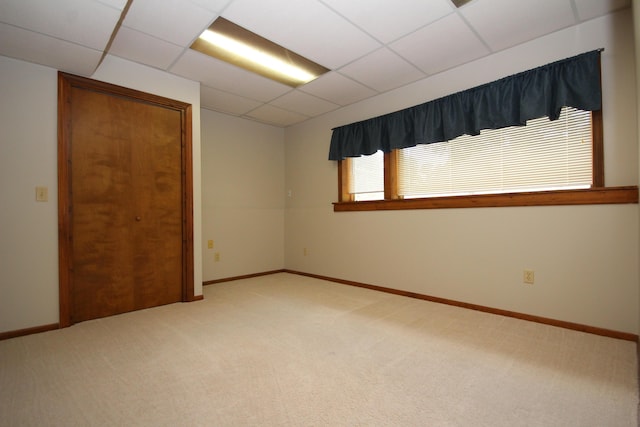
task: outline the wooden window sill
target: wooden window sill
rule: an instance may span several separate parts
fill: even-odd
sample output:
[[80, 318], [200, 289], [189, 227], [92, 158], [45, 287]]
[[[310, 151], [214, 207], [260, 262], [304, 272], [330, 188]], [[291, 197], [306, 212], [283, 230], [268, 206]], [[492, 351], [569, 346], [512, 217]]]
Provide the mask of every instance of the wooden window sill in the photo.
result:
[[335, 212], [422, 209], [471, 208], [484, 207], [551, 206], [564, 205], [617, 204], [638, 204], [638, 186], [626, 186], [624, 187], [604, 187], [587, 189], [532, 192], [459, 196], [438, 197], [414, 199], [384, 200], [352, 202], [339, 202], [333, 203]]

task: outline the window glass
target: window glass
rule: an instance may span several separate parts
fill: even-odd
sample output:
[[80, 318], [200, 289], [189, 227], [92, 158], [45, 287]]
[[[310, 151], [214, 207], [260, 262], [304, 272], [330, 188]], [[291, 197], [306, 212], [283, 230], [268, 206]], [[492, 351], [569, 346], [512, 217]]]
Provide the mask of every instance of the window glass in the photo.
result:
[[[591, 130], [591, 112], [564, 107], [559, 120], [551, 121], [547, 118], [531, 120], [524, 126], [482, 131], [480, 135], [474, 136], [465, 135], [450, 141], [425, 145], [399, 150], [397, 172], [399, 197], [408, 198], [495, 193], [587, 188], [591, 187], [593, 182], [593, 148]], [[353, 173], [366, 173], [363, 169]]]
[[384, 199], [384, 155], [381, 150], [371, 155], [350, 159], [351, 174], [351, 178], [349, 182], [349, 192], [353, 197], [353, 201], [376, 200]]

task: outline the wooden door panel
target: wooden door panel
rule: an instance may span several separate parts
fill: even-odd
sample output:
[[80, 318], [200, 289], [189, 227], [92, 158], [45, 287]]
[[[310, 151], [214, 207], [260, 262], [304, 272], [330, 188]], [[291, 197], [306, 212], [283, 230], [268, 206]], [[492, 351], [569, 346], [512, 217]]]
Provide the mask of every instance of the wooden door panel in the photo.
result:
[[182, 216], [181, 143], [181, 116], [179, 112], [160, 108], [152, 108], [142, 105], [139, 116], [143, 117], [147, 126], [136, 129], [134, 139], [137, 143], [132, 155], [132, 160], [135, 172], [133, 186], [136, 197], [134, 204], [137, 218], [134, 234], [137, 242], [136, 261], [136, 308], [144, 308], [179, 301], [182, 294], [182, 288], [175, 285], [182, 282], [182, 250], [176, 250], [182, 247]]
[[134, 278], [128, 273], [133, 269], [132, 248], [122, 236], [125, 232], [112, 230], [126, 230], [129, 222], [125, 215], [104, 207], [104, 205], [78, 204], [74, 211], [73, 220], [74, 237], [73, 242], [73, 279], [71, 291], [72, 318], [74, 322], [135, 310], [133, 295], [130, 290], [134, 285]]
[[134, 285], [134, 279], [131, 275], [133, 249], [129, 242], [133, 232], [131, 214], [128, 209], [135, 199], [131, 191], [132, 169], [130, 146], [128, 139], [130, 125], [124, 110], [117, 100], [112, 97], [74, 88], [73, 93], [71, 133], [72, 139], [70, 146], [71, 170], [71, 192], [73, 200], [71, 223], [73, 261], [72, 310], [74, 322], [134, 310], [134, 295], [130, 292]]
[[193, 300], [193, 260], [189, 247], [192, 243], [191, 195], [190, 111], [190, 107], [186, 104], [79, 77], [59, 73], [59, 143], [60, 287], [61, 327], [84, 320], [185, 300]]

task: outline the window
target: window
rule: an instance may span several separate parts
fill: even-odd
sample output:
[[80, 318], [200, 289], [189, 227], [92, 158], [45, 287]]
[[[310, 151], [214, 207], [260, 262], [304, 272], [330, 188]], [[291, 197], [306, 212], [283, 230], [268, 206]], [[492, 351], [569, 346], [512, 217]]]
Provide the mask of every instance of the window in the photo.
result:
[[552, 121], [545, 117], [528, 121], [526, 126], [483, 130], [479, 136], [464, 135], [451, 141], [417, 146], [401, 150], [398, 154], [398, 195], [405, 198], [553, 190], [587, 188], [593, 185], [591, 112], [564, 107], [558, 120]]
[[384, 156], [382, 151], [378, 151], [372, 155], [359, 157], [350, 162], [350, 167], [349, 194], [351, 194], [354, 201], [375, 200], [379, 200], [384, 199]]
[[[384, 174], [393, 175], [396, 186], [390, 192], [387, 198], [402, 199], [483, 194], [560, 190], [587, 188], [594, 186], [594, 138], [591, 112], [564, 107], [558, 120], [552, 121], [545, 117], [528, 121], [526, 126], [484, 130], [477, 136], [464, 135], [453, 140], [439, 143], [425, 144], [396, 151], [392, 167], [385, 170], [383, 152], [379, 151], [372, 155], [348, 159], [348, 201], [385, 200]], [[602, 140], [599, 134], [595, 140]]]
[[[602, 162], [602, 134], [601, 111], [589, 112], [564, 107], [559, 120], [551, 121], [546, 118], [531, 120], [526, 126], [483, 131], [477, 136], [464, 135], [451, 141], [417, 146], [383, 154], [381, 150], [372, 155], [346, 159], [340, 162], [339, 175], [341, 198], [334, 210], [367, 210], [519, 205], [602, 203], [637, 203], [637, 190], [632, 188], [604, 189]], [[587, 196], [586, 189], [599, 189], [599, 196]]]

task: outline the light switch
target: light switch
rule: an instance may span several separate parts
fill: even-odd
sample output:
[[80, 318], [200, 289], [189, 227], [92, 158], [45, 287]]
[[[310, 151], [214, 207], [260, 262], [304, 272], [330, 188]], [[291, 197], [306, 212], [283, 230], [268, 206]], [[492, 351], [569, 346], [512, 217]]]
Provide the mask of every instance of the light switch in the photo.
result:
[[212, 249], [214, 245], [213, 244], [213, 240], [208, 240], [208, 249]]
[[48, 200], [48, 188], [46, 187], [42, 187], [38, 186], [40, 187], [36, 187], [36, 201], [43, 202], [49, 201]]

